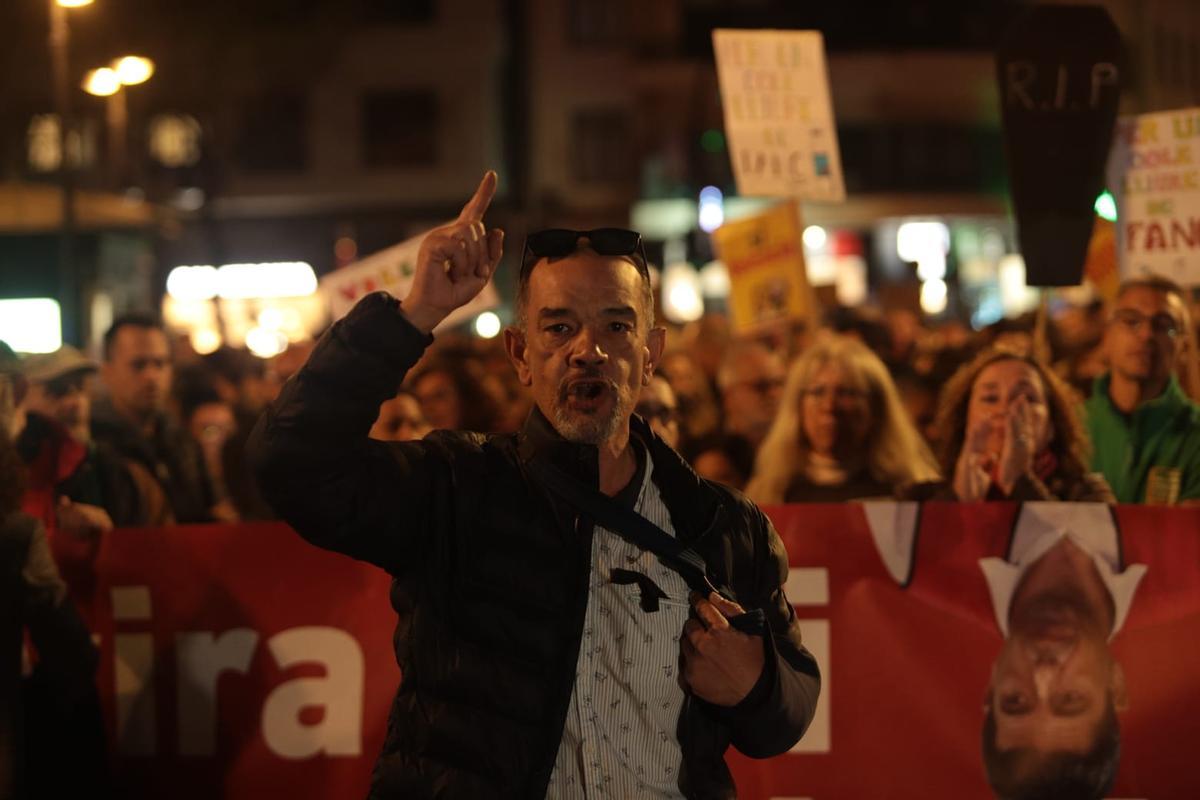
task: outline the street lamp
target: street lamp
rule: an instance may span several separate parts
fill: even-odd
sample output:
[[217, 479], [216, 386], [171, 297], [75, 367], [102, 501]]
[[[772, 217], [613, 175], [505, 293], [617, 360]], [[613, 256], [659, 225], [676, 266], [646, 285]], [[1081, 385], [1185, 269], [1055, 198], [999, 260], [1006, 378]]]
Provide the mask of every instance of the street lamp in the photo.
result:
[[120, 91], [122, 83], [116, 71], [107, 67], [92, 70], [86, 73], [82, 86], [85, 91], [95, 96], [106, 97], [111, 96]]
[[59, 270], [60, 296], [63, 301], [64, 315], [73, 325], [77, 314], [77, 289], [74, 258], [74, 230], [75, 226], [74, 179], [68, 153], [68, 142], [73, 120], [71, 112], [69, 81], [69, 34], [68, 9], [90, 5], [93, 0], [48, 0], [50, 27], [48, 39], [52, 68], [55, 104], [59, 125], [59, 174], [62, 190], [62, 214], [59, 244]]
[[[155, 66], [151, 59], [130, 55], [115, 59], [110, 66], [91, 70], [85, 76], [81, 87], [90, 94], [107, 98], [106, 113], [109, 137], [109, 158], [115, 179], [119, 183], [124, 176], [125, 166], [128, 110], [126, 95], [122, 87], [144, 83], [154, 74]], [[79, 0], [68, 0], [75, 3]]]
[[112, 67], [123, 86], [129, 86], [144, 83], [154, 74], [155, 68], [154, 62], [147, 58], [132, 55], [121, 57], [113, 62]]

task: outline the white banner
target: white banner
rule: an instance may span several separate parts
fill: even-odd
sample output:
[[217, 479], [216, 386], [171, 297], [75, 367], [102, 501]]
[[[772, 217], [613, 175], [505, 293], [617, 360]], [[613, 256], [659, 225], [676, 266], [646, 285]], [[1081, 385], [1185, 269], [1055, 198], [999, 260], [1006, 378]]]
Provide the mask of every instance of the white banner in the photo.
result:
[[1109, 185], [1117, 200], [1120, 262], [1123, 275], [1131, 277], [1151, 273], [1170, 278], [1185, 286], [1200, 286], [1200, 107], [1119, 118], [1109, 169]]
[[795, 197], [806, 200], [840, 202], [845, 196], [836, 131], [830, 96], [822, 35], [819, 31], [733, 30], [713, 30], [713, 39], [729, 149], [739, 192], [743, 195]]
[[[325, 296], [329, 305], [332, 320], [340, 319], [364, 296], [375, 291], [386, 291], [401, 300], [407, 295], [411, 287], [419, 247], [426, 234], [421, 234], [323, 276], [320, 280], [320, 290]], [[492, 281], [471, 302], [453, 312], [439, 325], [438, 329], [455, 326], [486, 310], [493, 308], [499, 304], [499, 297]]]

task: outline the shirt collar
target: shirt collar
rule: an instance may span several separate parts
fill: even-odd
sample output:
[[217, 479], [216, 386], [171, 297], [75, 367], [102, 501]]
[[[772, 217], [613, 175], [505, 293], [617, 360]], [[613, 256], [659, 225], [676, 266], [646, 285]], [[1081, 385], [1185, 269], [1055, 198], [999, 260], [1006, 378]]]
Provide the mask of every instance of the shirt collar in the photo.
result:
[[1026, 503], [1022, 508], [1008, 558], [983, 558], [978, 562], [987, 582], [998, 627], [1005, 637], [1009, 636], [1008, 617], [1013, 596], [1028, 570], [1064, 538], [1068, 538], [1082, 550], [1090, 555], [1100, 577], [1114, 604], [1114, 618], [1109, 640], [1113, 638], [1123, 625], [1140, 582], [1148, 568], [1142, 564], [1131, 565], [1122, 570], [1119, 539], [1109, 508], [1102, 504], [1080, 503]]
[[[1176, 375], [1172, 374], [1169, 378], [1165, 388], [1159, 395], [1141, 404], [1134, 410], [1133, 414], [1155, 413], [1159, 411], [1173, 411], [1188, 404], [1189, 398], [1183, 390]], [[1125, 416], [1113, 403], [1109, 392], [1111, 381], [1111, 372], [1106, 372], [1096, 378], [1093, 384], [1093, 396], [1103, 398], [1105, 405], [1114, 413]]]

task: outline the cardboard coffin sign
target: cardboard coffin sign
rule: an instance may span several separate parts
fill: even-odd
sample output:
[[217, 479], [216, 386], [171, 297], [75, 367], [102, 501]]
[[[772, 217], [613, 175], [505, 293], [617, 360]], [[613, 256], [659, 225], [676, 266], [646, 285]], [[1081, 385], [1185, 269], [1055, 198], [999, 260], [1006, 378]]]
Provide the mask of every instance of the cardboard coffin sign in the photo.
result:
[[1035, 6], [1019, 16], [1006, 35], [997, 53], [997, 70], [1010, 186], [1017, 220], [1020, 245], [1026, 265], [1029, 286], [1072, 286], [1080, 283], [1095, 217], [1092, 205], [1104, 186], [1104, 175], [1118, 107], [1123, 55], [1121, 37], [1105, 10], [1097, 6], [1046, 6]]

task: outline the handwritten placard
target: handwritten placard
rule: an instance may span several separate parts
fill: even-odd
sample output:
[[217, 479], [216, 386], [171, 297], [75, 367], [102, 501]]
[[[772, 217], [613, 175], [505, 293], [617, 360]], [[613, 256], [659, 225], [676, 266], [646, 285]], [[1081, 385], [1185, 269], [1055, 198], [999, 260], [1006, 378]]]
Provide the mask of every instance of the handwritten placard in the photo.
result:
[[1119, 119], [1109, 176], [1118, 206], [1120, 258], [1123, 274], [1133, 276], [1151, 273], [1170, 278], [1186, 286], [1200, 285], [1200, 107], [1127, 117]]
[[793, 197], [813, 201], [840, 202], [846, 197], [828, 81], [822, 34], [816, 31], [736, 30], [717, 30], [713, 36], [729, 151], [739, 192], [744, 195]]

